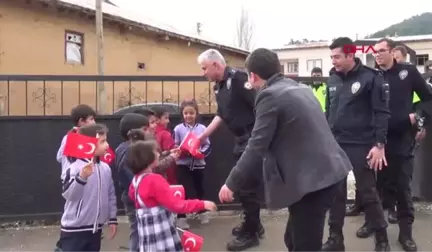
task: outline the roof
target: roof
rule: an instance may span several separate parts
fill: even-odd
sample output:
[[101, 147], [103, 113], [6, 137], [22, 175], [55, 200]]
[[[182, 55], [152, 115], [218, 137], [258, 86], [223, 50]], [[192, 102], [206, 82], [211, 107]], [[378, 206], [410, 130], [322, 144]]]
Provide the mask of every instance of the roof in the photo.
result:
[[[212, 48], [225, 50], [243, 55], [249, 55], [248, 51], [243, 49], [221, 43], [209, 38], [205, 38], [196, 34], [192, 34], [182, 31], [171, 25], [165, 24], [155, 20], [119, 7], [112, 1], [104, 0], [102, 10], [104, 14], [104, 19], [106, 19], [131, 26], [137, 27], [147, 31], [153, 32], [183, 40], [204, 45]], [[38, 1], [61, 6], [94, 15], [95, 13], [95, 0], [38, 0]]]
[[[324, 48], [327, 48], [331, 43], [330, 41], [327, 41], [323, 42], [316, 42], [301, 44], [289, 45], [285, 45], [284, 47], [273, 49], [275, 51], [296, 50], [303, 49]], [[405, 42], [403, 43], [411, 42], [432, 41], [432, 34], [428, 34], [426, 35], [406, 36], [388, 37], [388, 38], [398, 42]], [[377, 41], [382, 38], [371, 38], [367, 39], [360, 39], [356, 41]]]

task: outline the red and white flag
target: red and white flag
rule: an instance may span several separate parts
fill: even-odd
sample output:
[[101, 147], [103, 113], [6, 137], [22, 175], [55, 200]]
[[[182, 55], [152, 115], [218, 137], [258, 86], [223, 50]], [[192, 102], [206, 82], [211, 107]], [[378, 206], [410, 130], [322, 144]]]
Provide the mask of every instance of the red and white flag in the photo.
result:
[[185, 190], [183, 186], [181, 185], [170, 185], [170, 188], [174, 196], [184, 200], [185, 198]]
[[204, 157], [204, 156], [199, 150], [201, 145], [201, 141], [198, 138], [193, 132], [189, 131], [184, 139], [180, 145], [180, 150], [185, 151], [189, 153], [196, 158], [201, 159], [205, 158]]
[[108, 163], [106, 164], [111, 164], [115, 158], [115, 154], [113, 150], [110, 148], [109, 148], [106, 153], [102, 156], [100, 160], [103, 162]]
[[68, 136], [67, 137], [66, 142], [63, 154], [66, 156], [68, 156], [76, 158], [83, 158], [90, 159], [94, 157], [94, 152], [95, 152], [98, 141], [98, 139], [94, 137], [90, 137], [80, 134], [72, 132], [71, 132], [66, 135]]
[[188, 231], [184, 231], [183, 234], [182, 239], [181, 239], [184, 250], [185, 251], [197, 252], [201, 250], [204, 240], [204, 238], [200, 236], [195, 234]]

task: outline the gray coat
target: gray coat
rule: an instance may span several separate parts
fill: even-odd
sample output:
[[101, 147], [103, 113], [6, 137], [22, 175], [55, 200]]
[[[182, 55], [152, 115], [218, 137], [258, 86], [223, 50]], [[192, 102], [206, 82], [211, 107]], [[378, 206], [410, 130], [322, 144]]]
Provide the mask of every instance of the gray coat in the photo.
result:
[[[247, 146], [241, 157], [227, 179], [226, 185], [235, 192], [240, 190], [248, 181], [248, 174], [263, 172], [266, 194], [267, 207], [276, 209], [287, 207], [298, 201], [306, 194], [323, 189], [344, 179], [352, 168], [348, 158], [333, 137], [319, 103], [310, 88], [278, 74], [269, 79], [264, 87], [258, 94], [256, 98], [256, 119], [252, 134]], [[264, 159], [263, 170], [252, 170], [257, 166], [252, 165], [260, 160]]]

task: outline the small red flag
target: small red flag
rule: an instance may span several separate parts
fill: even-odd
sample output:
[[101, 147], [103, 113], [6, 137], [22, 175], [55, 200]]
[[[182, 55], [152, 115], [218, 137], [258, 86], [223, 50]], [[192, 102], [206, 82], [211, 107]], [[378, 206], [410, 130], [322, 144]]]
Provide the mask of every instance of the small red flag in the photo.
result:
[[200, 145], [201, 147], [201, 142], [196, 135], [192, 132], [188, 132], [186, 136], [180, 145], [180, 149], [189, 153], [196, 158], [200, 159], [204, 159], [204, 155], [199, 151]]
[[98, 141], [98, 139], [94, 137], [89, 137], [81, 134], [70, 132], [69, 134], [68, 132], [64, 151], [64, 155], [76, 158], [84, 158], [89, 159], [93, 158], [94, 154]]
[[181, 185], [170, 185], [170, 188], [174, 196], [175, 197], [179, 197], [179, 198], [184, 200], [185, 198], [185, 190], [183, 186]]
[[182, 244], [185, 251], [197, 252], [201, 250], [204, 240], [204, 238], [200, 236], [195, 234], [188, 231], [184, 231], [183, 233], [182, 240]]
[[106, 153], [102, 156], [100, 160], [103, 162], [108, 163], [106, 164], [111, 164], [115, 158], [115, 154], [113, 150], [110, 148], [109, 148]]

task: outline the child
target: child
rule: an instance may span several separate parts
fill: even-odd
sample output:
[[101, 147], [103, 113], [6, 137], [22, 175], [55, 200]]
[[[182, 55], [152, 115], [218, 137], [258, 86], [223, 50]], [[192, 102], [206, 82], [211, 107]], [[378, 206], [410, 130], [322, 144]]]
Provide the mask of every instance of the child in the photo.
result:
[[[199, 159], [195, 158], [189, 154], [186, 153], [181, 155], [180, 159], [177, 162], [177, 167], [176, 172], [178, 181], [185, 188], [186, 198], [190, 198], [195, 194], [197, 199], [203, 199], [204, 195], [204, 170], [206, 163], [204, 159]], [[179, 146], [189, 132], [193, 132], [197, 136], [202, 134], [206, 128], [204, 125], [197, 123], [198, 107], [195, 101], [184, 101], [181, 105], [181, 112], [183, 116], [183, 122], [174, 128], [175, 144]], [[189, 229], [189, 224], [187, 223], [186, 216], [182, 214], [183, 215], [178, 215], [177, 225], [183, 229]], [[208, 138], [206, 138], [201, 146], [200, 151], [206, 157], [210, 151], [210, 142]], [[209, 221], [207, 214], [205, 212], [201, 212], [199, 216], [202, 224], [207, 224]]]
[[188, 213], [205, 210], [216, 211], [216, 206], [213, 202], [197, 200], [183, 200], [174, 196], [167, 181], [160, 175], [151, 172], [158, 164], [158, 160], [159, 154], [157, 150], [157, 143], [154, 141], [138, 141], [131, 144], [127, 153], [127, 163], [135, 175], [129, 190], [129, 196], [135, 203], [138, 224], [139, 236], [139, 243], [140, 251], [183, 251], [182, 244], [174, 223], [174, 213]]
[[[145, 135], [152, 135], [150, 132], [149, 121], [147, 117], [136, 113], [128, 113], [123, 116], [120, 122], [120, 132], [124, 142], [119, 145], [115, 151], [116, 157], [116, 168], [118, 171], [121, 192], [121, 199], [124, 204], [126, 214], [128, 217], [130, 228], [129, 250], [132, 252], [136, 252], [139, 250], [138, 243], [138, 232], [134, 205], [128, 196], [128, 191], [134, 175], [125, 162], [126, 158], [125, 157], [130, 143], [137, 140], [144, 140]], [[163, 173], [170, 167], [175, 164], [176, 158], [179, 156], [173, 154], [173, 156], [169, 156], [164, 159], [157, 171]]]
[[106, 223], [110, 225], [112, 239], [115, 235], [117, 230], [117, 213], [115, 189], [109, 165], [100, 161], [100, 156], [104, 155], [109, 147], [107, 140], [107, 129], [104, 125], [98, 124], [90, 124], [79, 128], [78, 133], [84, 135], [92, 137], [98, 137], [98, 143], [92, 160], [82, 159], [77, 159], [66, 169], [63, 187], [63, 196], [66, 200], [64, 208], [64, 212], [61, 219], [61, 229], [60, 238], [58, 244], [60, 251], [100, 251], [102, 226]]
[[148, 118], [149, 122], [149, 130], [150, 132], [155, 133], [155, 130], [157, 126], [157, 120], [155, 112], [153, 110], [146, 108], [139, 108], [133, 112], [139, 114], [146, 116]]
[[[162, 151], [169, 151], [174, 148], [175, 144], [171, 134], [168, 129], [169, 119], [169, 114], [165, 108], [161, 107], [157, 107], [153, 109], [153, 110], [157, 119], [157, 125], [155, 130], [155, 134], [156, 140], [159, 145]], [[170, 168], [166, 171], [166, 175], [168, 182], [172, 185], [177, 184], [176, 173], [176, 165]]]
[[[78, 131], [79, 127], [87, 125], [94, 124], [95, 120], [96, 113], [93, 108], [85, 104], [80, 104], [71, 110], [71, 116], [74, 126], [69, 132], [74, 132]], [[63, 155], [64, 147], [66, 143], [67, 133], [63, 138], [60, 146], [57, 153], [56, 159], [61, 165], [61, 179], [62, 184], [65, 176], [65, 170], [69, 167], [70, 163], [69, 159]]]

